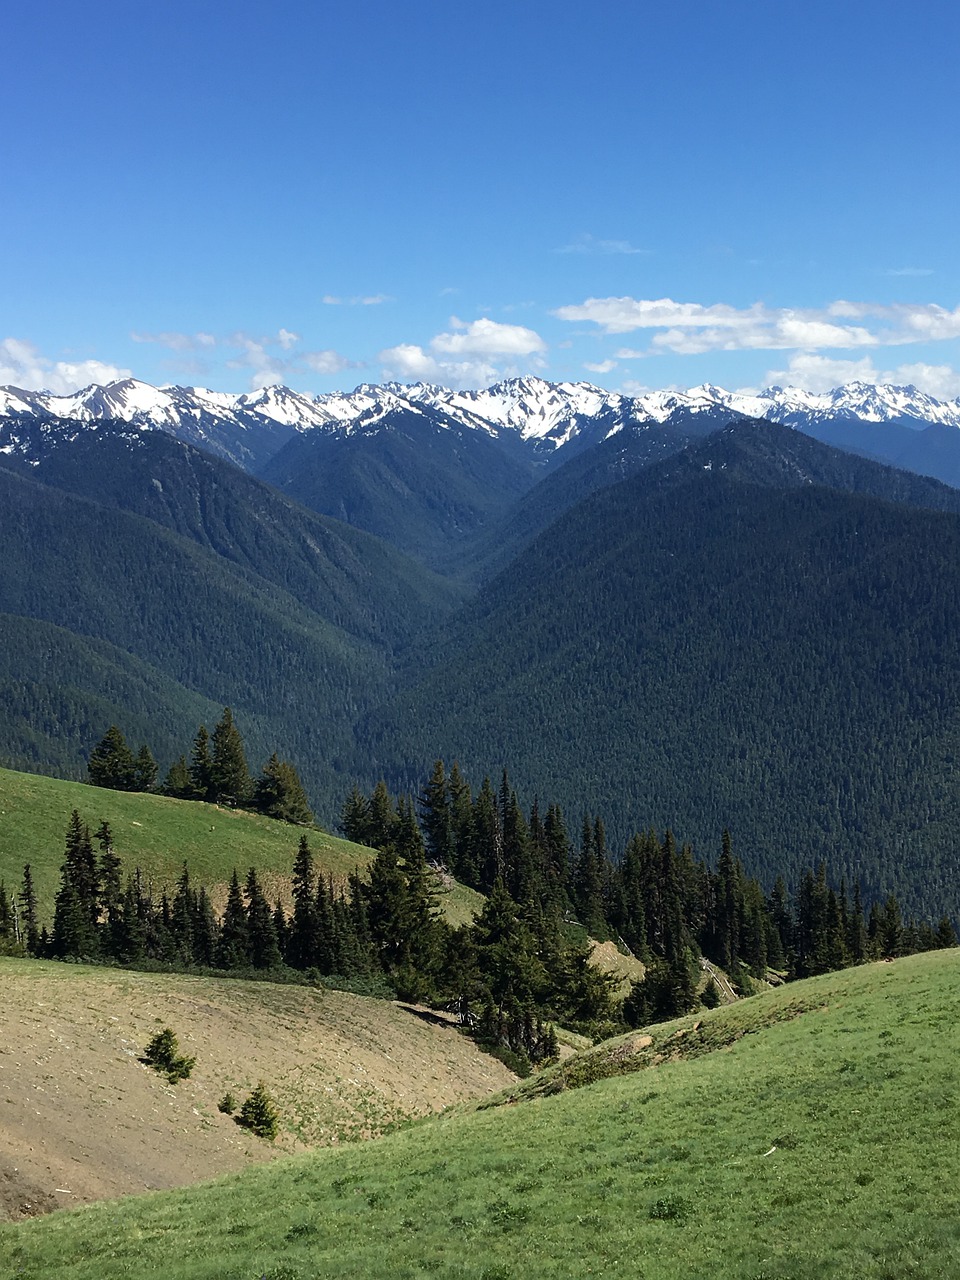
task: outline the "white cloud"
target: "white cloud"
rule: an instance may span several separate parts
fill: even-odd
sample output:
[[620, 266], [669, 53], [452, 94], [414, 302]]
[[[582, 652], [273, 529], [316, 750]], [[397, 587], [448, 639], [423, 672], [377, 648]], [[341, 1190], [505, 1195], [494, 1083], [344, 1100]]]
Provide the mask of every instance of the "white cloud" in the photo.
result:
[[435, 352], [448, 355], [459, 355], [463, 354], [497, 356], [524, 356], [546, 351], [546, 344], [534, 330], [518, 325], [505, 324], [482, 318], [468, 324], [451, 316], [450, 326], [458, 332], [440, 334], [433, 338], [430, 345]]
[[583, 304], [561, 307], [552, 313], [559, 318], [568, 321], [588, 321], [598, 324], [607, 333], [625, 333], [644, 328], [685, 327], [742, 327], [756, 325], [764, 314], [760, 303], [744, 311], [721, 303], [709, 306], [693, 303], [679, 303], [667, 298], [656, 300], [639, 300], [628, 297], [588, 298]]
[[934, 274], [933, 270], [928, 268], [908, 267], [892, 269], [885, 270], [882, 274], [891, 277], [926, 277]]
[[343, 297], [328, 294], [323, 296], [322, 301], [324, 305], [339, 306], [343, 305], [352, 306], [374, 306], [383, 304], [395, 300], [389, 295], [384, 294], [368, 295], [358, 295], [350, 297]]
[[[467, 323], [454, 316], [449, 320], [451, 332], [437, 334], [426, 348], [416, 344], [398, 344], [379, 353], [385, 379], [439, 382], [455, 389], [483, 386], [521, 371], [515, 361], [522, 360], [526, 368], [542, 367], [547, 345], [536, 332], [524, 326], [505, 324], [483, 318]], [[501, 359], [506, 359], [506, 366], [498, 365]]]
[[417, 344], [400, 344], [380, 352], [378, 358], [383, 366], [383, 375], [386, 380], [439, 382], [456, 389], [489, 385], [501, 375], [499, 370], [485, 360], [441, 361]]
[[304, 352], [300, 357], [304, 364], [314, 372], [326, 375], [335, 374], [352, 367], [359, 367], [332, 349], [311, 352]]
[[922, 363], [905, 364], [889, 369], [878, 369], [871, 358], [867, 356], [854, 360], [835, 359], [809, 352], [798, 352], [790, 360], [786, 369], [767, 371], [763, 385], [795, 385], [814, 392], [825, 392], [849, 382], [856, 381], [904, 386], [912, 385], [938, 399], [947, 400], [960, 397], [960, 372], [948, 365], [933, 365]]
[[400, 344], [380, 352], [378, 358], [395, 378], [400, 379], [409, 378], [417, 380], [430, 380], [439, 374], [439, 364], [417, 344]]
[[179, 352], [191, 351], [211, 348], [215, 346], [217, 341], [214, 335], [204, 332], [190, 334], [177, 332], [141, 333], [133, 331], [130, 336], [135, 343], [152, 343], [164, 346]]
[[58, 394], [68, 394], [94, 383], [103, 384], [131, 377], [131, 370], [93, 359], [78, 361], [54, 361], [44, 356], [34, 344], [17, 338], [0, 339], [0, 385], [10, 385], [29, 390], [45, 390]]
[[619, 255], [646, 255], [652, 251], [632, 246], [629, 241], [620, 239], [599, 239], [588, 233], [584, 233], [568, 244], [560, 248], [556, 251], [563, 254]]
[[[724, 304], [678, 303], [669, 298], [646, 300], [627, 297], [589, 298], [584, 303], [560, 308], [552, 313], [563, 321], [596, 323], [607, 335], [657, 328], [646, 350], [621, 351], [618, 358], [638, 358], [667, 351], [677, 354], [699, 354], [710, 351], [846, 349], [908, 344], [960, 337], [960, 306], [952, 311], [934, 304], [885, 304], [836, 301], [821, 309], [771, 309], [758, 302], [744, 309]], [[860, 320], [868, 323], [840, 324], [840, 320]]]
[[[250, 390], [257, 390], [263, 387], [288, 380], [291, 375], [301, 375], [307, 371], [323, 375], [331, 375], [359, 365], [334, 350], [298, 351], [293, 349], [301, 336], [282, 327], [276, 336], [254, 337], [241, 331], [235, 332], [226, 341], [227, 345], [236, 349], [239, 353], [227, 363], [227, 368], [250, 371]], [[270, 351], [269, 347], [280, 347], [284, 354], [279, 356]]]
[[617, 361], [613, 359], [607, 359], [597, 363], [589, 362], [584, 362], [584, 368], [592, 373], [605, 374], [617, 367]]

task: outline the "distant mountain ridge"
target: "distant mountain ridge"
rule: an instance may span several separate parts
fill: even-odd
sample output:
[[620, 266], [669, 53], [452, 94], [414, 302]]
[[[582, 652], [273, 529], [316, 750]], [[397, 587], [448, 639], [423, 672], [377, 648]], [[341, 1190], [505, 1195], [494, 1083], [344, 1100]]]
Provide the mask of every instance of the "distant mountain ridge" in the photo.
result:
[[431, 384], [362, 384], [352, 391], [310, 397], [278, 385], [239, 395], [191, 387], [157, 387], [130, 378], [65, 396], [0, 387], [0, 460], [11, 466], [41, 466], [53, 455], [124, 423], [131, 443], [154, 431], [213, 454], [270, 483], [307, 508], [375, 534], [433, 568], [476, 582], [505, 563], [533, 533], [582, 497], [732, 423], [746, 418], [774, 421], [840, 449], [960, 487], [960, 400], [939, 401], [915, 388], [853, 382], [822, 395], [778, 386], [755, 394], [732, 393], [709, 384], [686, 391], [651, 391], [635, 398], [582, 382], [554, 382], [523, 376], [476, 391], [457, 391]]
[[482, 390], [458, 391], [431, 384], [362, 384], [351, 392], [307, 396], [278, 385], [243, 394], [220, 393], [197, 387], [166, 386], [158, 388], [131, 378], [65, 395], [7, 387], [0, 388], [0, 415], [17, 420], [55, 418], [91, 423], [116, 418], [140, 427], [160, 429], [227, 456], [247, 467], [280, 448], [292, 435], [317, 429], [347, 433], [369, 428], [398, 407], [410, 412], [437, 411], [452, 422], [498, 437], [517, 436], [542, 454], [558, 450], [587, 437], [592, 444], [624, 428], [683, 419], [740, 417], [765, 418], [805, 430], [827, 422], [891, 423], [920, 430], [933, 424], [960, 427], [960, 398], [943, 402], [915, 388], [852, 382], [824, 394], [774, 386], [755, 394], [733, 393], [708, 383], [685, 392], [664, 390], [633, 397], [582, 382], [550, 382], [537, 376], [506, 380]]

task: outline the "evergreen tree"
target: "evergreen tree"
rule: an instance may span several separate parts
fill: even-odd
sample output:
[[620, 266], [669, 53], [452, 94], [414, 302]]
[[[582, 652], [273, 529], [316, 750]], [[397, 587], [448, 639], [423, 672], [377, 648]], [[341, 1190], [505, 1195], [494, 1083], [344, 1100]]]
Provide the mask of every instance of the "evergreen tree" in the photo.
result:
[[473, 805], [469, 855], [467, 861], [470, 867], [476, 869], [476, 879], [465, 882], [487, 894], [504, 874], [502, 834], [496, 800], [489, 778], [485, 777]]
[[580, 852], [574, 879], [574, 893], [578, 919], [591, 937], [605, 937], [606, 931], [603, 916], [603, 887], [599, 858], [604, 855], [602, 851], [598, 851], [595, 844], [597, 833], [594, 821], [584, 813], [582, 824]]
[[846, 944], [846, 948], [852, 964], [861, 964], [866, 960], [869, 947], [869, 941], [863, 908], [859, 882], [854, 887], [853, 906], [848, 918]]
[[229, 707], [225, 707], [221, 719], [215, 727], [212, 738], [211, 784], [216, 802], [242, 806], [251, 798], [252, 786], [242, 739]]
[[502, 881], [498, 879], [472, 927], [472, 939], [482, 984], [500, 1021], [509, 1013], [510, 1002], [515, 1001], [519, 1007], [537, 1003], [547, 989], [547, 974], [537, 952], [536, 940]]
[[398, 802], [396, 848], [403, 860], [403, 872], [406, 884], [406, 903], [404, 908], [410, 933], [402, 967], [403, 973], [398, 993], [409, 999], [426, 999], [432, 994], [434, 980], [440, 963], [446, 928], [437, 908], [435, 875], [426, 864], [424, 844], [415, 817], [412, 801], [408, 799]]
[[194, 894], [192, 925], [193, 949], [193, 959], [195, 964], [205, 967], [214, 967], [217, 961], [218, 927], [214, 911], [205, 887], [201, 886], [200, 890]]
[[369, 802], [355, 784], [344, 805], [340, 817], [339, 828], [347, 839], [359, 844], [369, 846], [371, 842], [371, 830]]
[[41, 954], [41, 946], [37, 915], [38, 908], [37, 897], [30, 863], [23, 868], [23, 877], [18, 901], [22, 939], [29, 955], [36, 956]]
[[298, 825], [310, 825], [314, 819], [302, 784], [295, 768], [289, 761], [281, 760], [274, 752], [265, 765], [262, 773], [257, 782], [254, 795], [254, 807], [266, 816]]
[[557, 896], [566, 906], [569, 897], [572, 862], [572, 848], [560, 806], [552, 803], [548, 807], [544, 823], [544, 838], [547, 862], [547, 869], [550, 880], [556, 886]]
[[0, 879], [0, 955], [23, 955], [23, 948], [20, 941], [17, 923], [15, 903], [7, 894], [5, 883]]
[[136, 770], [133, 756], [122, 732], [116, 725], [111, 725], [104, 736], [92, 750], [88, 765], [88, 780], [93, 785], [113, 789], [127, 791], [136, 789]]
[[947, 916], [942, 916], [939, 921], [936, 932], [936, 946], [939, 948], [948, 948], [958, 946], [958, 941], [956, 932], [950, 920]]
[[376, 785], [370, 799], [368, 807], [368, 844], [375, 849], [382, 849], [391, 840], [396, 819], [394, 806], [385, 782], [381, 779]]
[[205, 725], [201, 724], [198, 729], [193, 746], [189, 768], [189, 777], [194, 797], [204, 801], [211, 801], [216, 797], [213, 779], [213, 766], [209, 735]]
[[282, 963], [272, 911], [260, 885], [255, 869], [251, 867], [248, 872], [245, 885], [248, 942], [250, 961], [255, 968], [262, 969], [278, 968]]
[[132, 789], [141, 792], [152, 792], [155, 788], [158, 775], [158, 765], [149, 747], [145, 743], [140, 748], [133, 765], [133, 784]]
[[313, 857], [306, 835], [301, 835], [293, 869], [292, 884], [293, 912], [289, 928], [286, 951], [286, 960], [291, 967], [302, 970], [318, 966], [318, 947], [316, 901], [316, 884]]
[[880, 955], [885, 958], [895, 958], [903, 953], [903, 921], [899, 902], [895, 895], [889, 894], [881, 909], [876, 932], [876, 941]]
[[73, 810], [67, 830], [65, 856], [61, 869], [61, 884], [55, 902], [54, 926], [51, 946], [53, 955], [58, 958], [70, 957], [94, 958], [98, 951], [98, 880], [89, 827], [83, 822], [77, 810]]
[[194, 928], [196, 916], [196, 899], [190, 883], [188, 865], [184, 863], [177, 885], [170, 911], [170, 929], [174, 950], [175, 959], [182, 964], [193, 964], [195, 954], [194, 935]]
[[242, 1105], [239, 1113], [235, 1118], [236, 1123], [251, 1130], [256, 1135], [270, 1141], [276, 1137], [279, 1125], [279, 1115], [262, 1081], [261, 1080]]
[[[472, 800], [470, 787], [461, 772], [458, 762], [454, 760], [447, 782], [449, 801], [452, 851], [448, 868], [457, 878], [467, 883], [476, 883], [477, 871], [471, 867], [469, 846], [472, 823]], [[468, 878], [472, 873], [473, 879]]]
[[673, 962], [658, 958], [649, 966], [643, 978], [634, 984], [623, 1006], [623, 1015], [628, 1024], [635, 1027], [654, 1022], [665, 1021], [697, 1008], [698, 999], [691, 971], [690, 955], [680, 955]]
[[278, 963], [282, 963], [286, 952], [289, 926], [282, 902], [278, 898], [274, 904], [273, 915], [273, 922], [279, 956]]
[[109, 823], [104, 819], [94, 834], [100, 849], [98, 864], [98, 890], [99, 910], [98, 915], [102, 918], [108, 934], [115, 924], [121, 911], [123, 893], [122, 872], [122, 861], [116, 853], [113, 844], [112, 832]]
[[716, 961], [729, 972], [734, 972], [741, 957], [743, 914], [742, 886], [740, 880], [739, 867], [732, 854], [732, 843], [729, 831], [723, 830], [722, 835], [722, 846], [716, 874], [716, 921], [715, 932], [717, 940]]
[[161, 788], [163, 794], [169, 797], [188, 800], [197, 799], [198, 795], [191, 778], [185, 756], [181, 755], [173, 763], [168, 771]]
[[249, 931], [247, 915], [237, 874], [234, 870], [228, 892], [227, 900], [221, 924], [217, 956], [219, 966], [224, 969], [243, 968], [251, 964]]
[[364, 887], [364, 898], [370, 935], [381, 966], [386, 973], [393, 974], [409, 967], [411, 939], [414, 923], [411, 915], [406, 879], [393, 843], [387, 843], [371, 864], [368, 883]]
[[109, 930], [108, 939], [109, 954], [120, 963], [131, 963], [145, 957], [147, 948], [145, 917], [146, 913], [140, 892], [139, 881], [139, 868], [135, 877], [128, 877], [121, 903], [118, 917]]
[[432, 775], [419, 798], [420, 814], [426, 848], [430, 857], [447, 868], [452, 868], [454, 861], [454, 848], [451, 806], [447, 780], [443, 761], [439, 758], [435, 763]]

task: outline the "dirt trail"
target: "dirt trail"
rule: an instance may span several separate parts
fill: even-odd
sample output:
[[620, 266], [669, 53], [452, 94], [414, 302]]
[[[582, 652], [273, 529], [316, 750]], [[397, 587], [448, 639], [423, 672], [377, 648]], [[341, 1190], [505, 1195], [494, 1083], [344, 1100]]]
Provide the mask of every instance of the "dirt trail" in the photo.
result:
[[[173, 975], [152, 975], [41, 962], [0, 960], [0, 1218], [14, 1219], [99, 1198], [188, 1184], [296, 1150], [378, 1134], [402, 1119], [503, 1088], [515, 1077], [452, 1028], [425, 1021], [396, 1005], [335, 992]], [[218, 1111], [217, 1102], [228, 1090], [241, 1099], [262, 1078], [281, 1112], [282, 1130], [274, 1145], [255, 1138]], [[173, 1027], [183, 1052], [197, 1057], [192, 1077], [173, 1086], [137, 1060], [150, 1039], [163, 1026]]]

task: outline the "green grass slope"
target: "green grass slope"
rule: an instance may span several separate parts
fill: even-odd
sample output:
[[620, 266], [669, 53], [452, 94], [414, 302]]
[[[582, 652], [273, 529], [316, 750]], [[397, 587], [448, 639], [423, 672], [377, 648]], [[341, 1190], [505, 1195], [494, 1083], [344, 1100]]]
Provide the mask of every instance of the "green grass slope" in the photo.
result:
[[[100, 1206], [0, 1229], [0, 1252], [12, 1274], [32, 1280], [56, 1274], [63, 1280], [159, 1275], [174, 1280], [305, 1280], [316, 1277], [461, 1277], [467, 1280], [604, 1275], [661, 1280], [900, 1280], [957, 1276], [960, 1239], [955, 1190], [960, 1164], [956, 1135], [960, 1114], [960, 952], [951, 950], [825, 976], [657, 1030], [674, 1045], [653, 1068], [474, 1114], [455, 1113], [368, 1145], [296, 1158], [190, 1190]], [[706, 1027], [713, 1042], [683, 1047]]]
[[[285, 894], [302, 829], [251, 813], [139, 793], [126, 793], [0, 768], [0, 878], [11, 891], [19, 890], [24, 864], [30, 862], [39, 898], [41, 920], [50, 923], [63, 857], [65, 830], [74, 807], [94, 831], [104, 819], [112, 828], [116, 849], [128, 872], [139, 866], [156, 890], [173, 887], [186, 860], [194, 881], [214, 889], [227, 883], [234, 867], [242, 877], [246, 869], [255, 865], [270, 895]], [[370, 849], [312, 829], [307, 833], [319, 867], [339, 879], [367, 866], [373, 855]], [[467, 923], [482, 902], [481, 896], [465, 886], [455, 885], [441, 894], [441, 906], [453, 925]]]
[[[42, 916], [51, 915], [63, 857], [65, 829], [74, 807], [94, 831], [102, 820], [110, 822], [117, 850], [128, 871], [139, 866], [156, 888], [174, 885], [185, 860], [195, 880], [211, 887], [227, 882], [235, 866], [241, 875], [252, 865], [267, 873], [268, 879], [289, 878], [302, 829], [251, 813], [152, 795], [121, 792], [35, 775], [0, 769], [0, 875], [9, 889], [19, 889], [24, 862], [32, 865]], [[364, 867], [372, 856], [368, 849], [317, 831], [308, 832], [319, 865], [336, 876], [346, 876], [358, 866]]]

